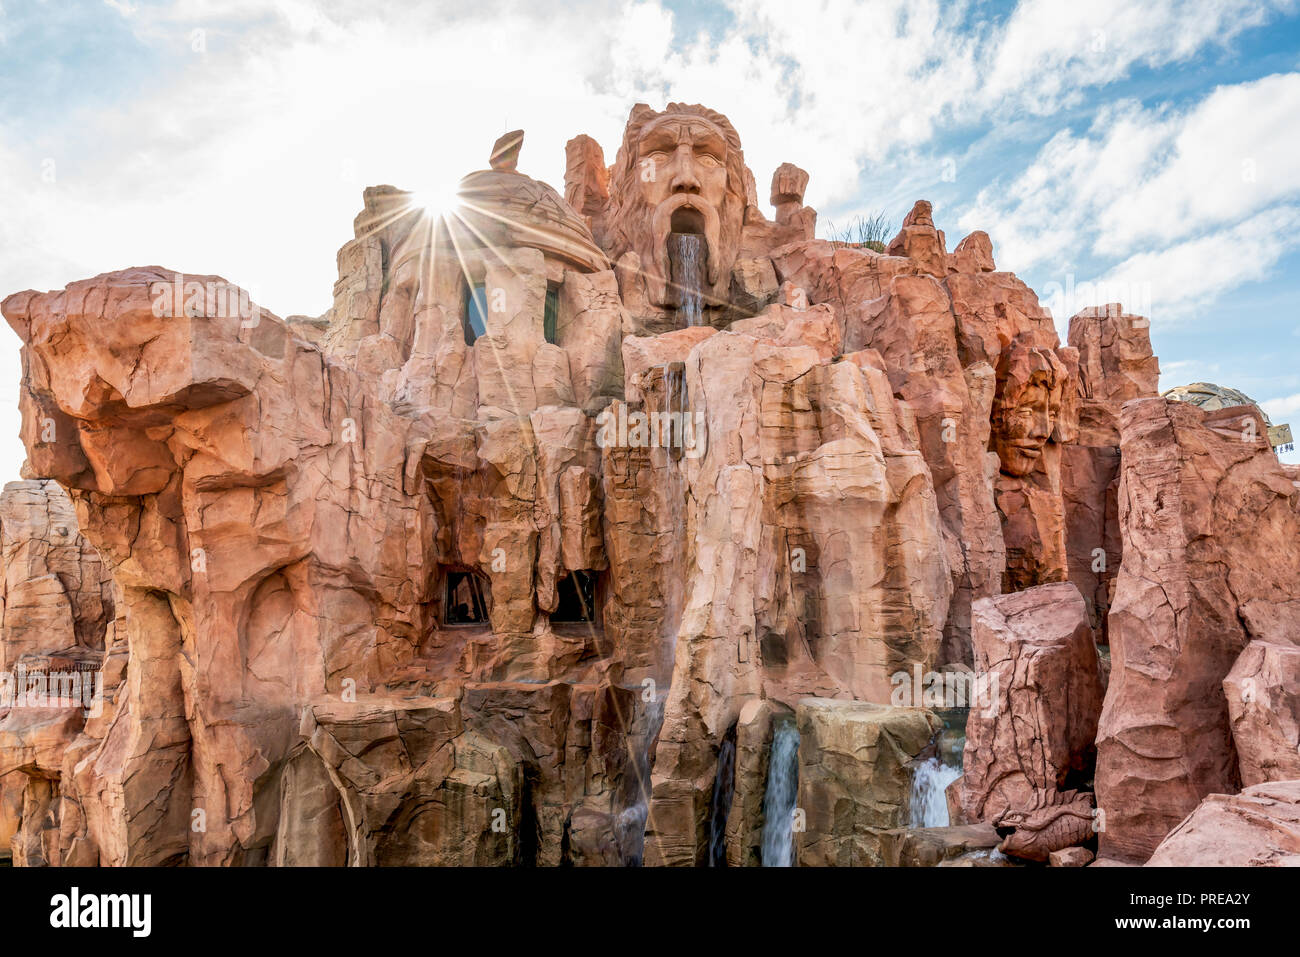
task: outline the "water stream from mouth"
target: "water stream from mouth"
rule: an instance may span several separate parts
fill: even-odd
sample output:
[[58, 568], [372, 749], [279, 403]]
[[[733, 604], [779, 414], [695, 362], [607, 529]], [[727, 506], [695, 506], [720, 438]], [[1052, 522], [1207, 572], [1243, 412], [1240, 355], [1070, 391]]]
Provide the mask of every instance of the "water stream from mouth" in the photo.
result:
[[704, 236], [693, 233], [674, 233], [669, 234], [668, 253], [672, 281], [676, 292], [675, 300], [678, 304], [678, 317], [681, 325], [686, 326], [702, 325], [703, 294], [707, 253]]

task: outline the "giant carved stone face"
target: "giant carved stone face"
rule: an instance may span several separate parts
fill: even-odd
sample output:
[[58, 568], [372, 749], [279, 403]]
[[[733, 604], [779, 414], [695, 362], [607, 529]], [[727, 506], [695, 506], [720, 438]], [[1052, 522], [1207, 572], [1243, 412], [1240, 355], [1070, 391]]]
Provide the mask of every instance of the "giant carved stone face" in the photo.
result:
[[1022, 478], [1037, 469], [1045, 447], [1054, 430], [1061, 403], [1062, 390], [1067, 378], [1065, 367], [1050, 349], [1014, 347], [999, 373], [999, 390], [992, 423], [992, 442], [1004, 474]]
[[744, 164], [738, 136], [726, 117], [703, 107], [671, 104], [661, 114], [642, 104], [633, 109], [615, 165], [611, 186], [609, 225], [610, 256], [615, 259], [631, 249], [639, 255], [651, 302], [660, 307], [677, 304], [671, 286], [669, 237], [675, 232], [702, 236], [705, 252], [706, 297], [725, 300], [738, 247], [746, 202]]

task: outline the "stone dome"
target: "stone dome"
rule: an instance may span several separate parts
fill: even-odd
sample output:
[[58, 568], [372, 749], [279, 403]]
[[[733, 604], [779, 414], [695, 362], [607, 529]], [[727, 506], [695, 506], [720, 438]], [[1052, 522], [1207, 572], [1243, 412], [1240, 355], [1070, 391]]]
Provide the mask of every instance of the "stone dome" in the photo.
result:
[[1197, 382], [1167, 390], [1162, 396], [1173, 400], [1187, 402], [1209, 411], [1249, 404], [1258, 410], [1266, 425], [1269, 444], [1277, 451], [1291, 451], [1294, 447], [1292, 432], [1289, 424], [1275, 425], [1261, 406], [1241, 391], [1211, 383]]
[[1161, 397], [1190, 403], [1208, 411], [1213, 411], [1234, 406], [1249, 405], [1258, 408], [1267, 425], [1272, 425], [1271, 421], [1260, 405], [1244, 393], [1234, 389], [1207, 382], [1198, 382], [1169, 389], [1163, 393]]
[[488, 169], [470, 173], [461, 180], [458, 190], [459, 204], [452, 225], [458, 243], [465, 239], [481, 245], [509, 247], [533, 247], [573, 268], [587, 272], [609, 269], [608, 259], [596, 244], [584, 219], [575, 212], [554, 188], [517, 171], [506, 169]]

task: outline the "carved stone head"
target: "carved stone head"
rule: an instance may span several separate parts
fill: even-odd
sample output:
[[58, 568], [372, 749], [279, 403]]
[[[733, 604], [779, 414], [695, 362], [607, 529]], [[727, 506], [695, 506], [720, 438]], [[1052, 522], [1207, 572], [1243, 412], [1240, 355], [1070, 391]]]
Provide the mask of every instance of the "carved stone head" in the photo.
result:
[[724, 301], [739, 246], [746, 202], [745, 167], [738, 134], [724, 115], [701, 106], [671, 103], [660, 113], [641, 103], [633, 107], [611, 177], [606, 236], [610, 258], [616, 259], [631, 249], [639, 255], [650, 300], [657, 307], [677, 304], [670, 289], [669, 236], [674, 233], [692, 233], [702, 235], [707, 255], [705, 296]]
[[1070, 380], [1066, 367], [1051, 349], [1015, 344], [1003, 357], [998, 369], [998, 392], [993, 411], [992, 444], [999, 457], [1001, 472], [1013, 476], [1026, 476], [1037, 468], [1045, 446], [1053, 433], [1061, 406], [1063, 389]]

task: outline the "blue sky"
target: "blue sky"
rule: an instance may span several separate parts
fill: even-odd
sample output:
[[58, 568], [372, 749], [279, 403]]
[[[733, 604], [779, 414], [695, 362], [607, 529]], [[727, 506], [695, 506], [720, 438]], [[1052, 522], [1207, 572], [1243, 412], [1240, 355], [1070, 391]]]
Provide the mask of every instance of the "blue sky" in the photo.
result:
[[[1080, 307], [1117, 298], [1150, 317], [1165, 388], [1204, 378], [1241, 389], [1300, 428], [1300, 0], [1122, 0], [993, 2], [736, 0], [732, 2], [392, 3], [341, 0], [0, 0], [0, 293], [52, 288], [111, 269], [150, 264], [233, 279], [276, 314], [319, 314], [329, 307], [337, 247], [349, 238], [363, 185], [379, 182], [439, 192], [485, 162], [492, 139], [510, 127], [528, 131], [520, 169], [560, 186], [565, 140], [582, 131], [597, 137], [611, 161], [631, 104], [677, 99], [708, 104], [732, 117], [763, 195], [774, 166], [791, 160], [812, 173], [807, 200], [820, 211], [820, 232], [882, 210], [896, 225], [917, 198], [930, 199], [951, 246], [976, 227], [991, 233], [999, 267], [1017, 272], [1050, 304], [1060, 326]], [[17, 339], [5, 328], [0, 340], [0, 479], [17, 476]]]

